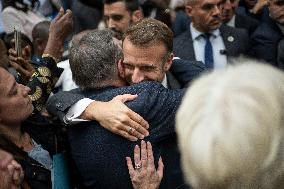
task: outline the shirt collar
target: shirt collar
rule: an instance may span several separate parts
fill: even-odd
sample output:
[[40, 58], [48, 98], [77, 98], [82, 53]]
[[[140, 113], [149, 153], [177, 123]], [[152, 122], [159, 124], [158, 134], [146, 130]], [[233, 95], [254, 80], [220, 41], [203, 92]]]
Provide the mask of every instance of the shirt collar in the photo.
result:
[[166, 73], [164, 77], [164, 78], [161, 84], [166, 88], [168, 88], [167, 78]]
[[235, 14], [227, 24], [228, 26], [235, 27]]
[[[190, 26], [192, 38], [193, 40], [197, 40], [203, 33], [199, 31], [194, 28], [192, 23], [191, 22]], [[214, 31], [210, 32], [214, 38], [215, 38], [220, 35], [220, 31], [219, 29], [215, 29], [217, 30], [212, 30]]]

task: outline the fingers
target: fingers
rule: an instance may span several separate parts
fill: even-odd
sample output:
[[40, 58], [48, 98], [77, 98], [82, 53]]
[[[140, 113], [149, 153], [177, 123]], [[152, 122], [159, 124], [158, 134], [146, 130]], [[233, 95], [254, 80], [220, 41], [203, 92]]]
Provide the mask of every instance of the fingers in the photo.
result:
[[[72, 18], [72, 11], [68, 9], [66, 10], [66, 13], [63, 15], [62, 19], [65, 19], [68, 18], [69, 19]], [[69, 18], [68, 18], [69, 17]]]
[[[130, 135], [137, 138], [142, 139], [140, 140], [144, 139], [145, 135], [139, 131], [137, 130], [136, 130], [135, 126], [121, 125], [121, 126], [117, 128], [120, 128], [122, 130], [123, 130], [129, 134]], [[129, 124], [131, 125], [135, 124], [133, 123], [134, 124]], [[146, 132], [148, 132], [147, 130]]]
[[157, 173], [160, 179], [160, 181], [163, 177], [163, 173], [164, 165], [161, 157], [160, 156], [158, 163]]
[[133, 178], [134, 173], [135, 171], [133, 166], [132, 161], [130, 157], [126, 157], [127, 165], [130, 177]]
[[142, 168], [149, 166], [148, 165], [148, 163], [147, 150], [145, 141], [142, 140], [141, 143], [141, 156]]
[[15, 49], [11, 48], [8, 50], [9, 56], [10, 58], [10, 56], [17, 57], [17, 54]]
[[28, 46], [27, 46], [21, 51], [23, 52], [22, 55], [24, 59], [29, 59], [29, 58], [31, 55], [31, 48]]
[[123, 104], [127, 110], [125, 110], [126, 114], [123, 118], [123, 116], [119, 116], [121, 117], [121, 126], [123, 123], [124, 129], [125, 131], [129, 131], [129, 127], [133, 128], [134, 129], [133, 132], [129, 133], [129, 134], [139, 138], [142, 139], [147, 136], [149, 135], [149, 133], [146, 128], [148, 128], [149, 127], [147, 122], [146, 122], [147, 124], [142, 125], [136, 121], [139, 120], [144, 120], [141, 116], [130, 109]]
[[23, 179], [24, 174], [23, 173], [22, 167], [14, 160], [12, 162], [13, 167], [14, 165], [14, 170], [13, 177], [12, 177], [14, 182], [16, 185], [20, 185]]
[[153, 155], [152, 146], [150, 142], [148, 140], [147, 145], [147, 154], [148, 162], [149, 166], [153, 166], [154, 168], [154, 159]]
[[124, 95], [119, 95], [113, 98], [114, 99], [118, 100], [124, 103], [128, 101], [131, 101], [135, 99], [135, 97], [136, 99], [138, 95], [126, 94], [122, 94]]
[[57, 16], [55, 17], [54, 22], [58, 21], [64, 14], [64, 10], [62, 6], [59, 11]]
[[18, 63], [12, 62], [10, 60], [10, 65], [18, 72], [25, 75], [26, 74], [27, 74], [26, 70], [21, 67]]
[[134, 161], [135, 167], [138, 166], [142, 167], [141, 166], [140, 151], [140, 148], [137, 144], [134, 149]]
[[[143, 127], [147, 129], [149, 128], [149, 125], [147, 121], [143, 119], [140, 115], [136, 113], [127, 107], [128, 109], [128, 115], [133, 121], [137, 123]], [[128, 101], [134, 100], [139, 95], [125, 94], [123, 95], [119, 95], [114, 98], [113, 99], [113, 100], [117, 100], [122, 102], [123, 103], [127, 102]], [[144, 134], [145, 136], [145, 133], [141, 133]]]
[[2, 150], [0, 150], [0, 169], [6, 168], [9, 163], [13, 160], [13, 156], [10, 154]]
[[115, 133], [129, 140], [134, 142], [138, 140], [138, 138], [131, 135], [127, 132], [122, 130], [118, 130], [117, 132], [113, 131]]
[[139, 126], [140, 127], [147, 129], [149, 129], [149, 125], [147, 121], [142, 118], [144, 117], [142, 117], [138, 114], [130, 109], [129, 110], [128, 115], [130, 119], [137, 123]]

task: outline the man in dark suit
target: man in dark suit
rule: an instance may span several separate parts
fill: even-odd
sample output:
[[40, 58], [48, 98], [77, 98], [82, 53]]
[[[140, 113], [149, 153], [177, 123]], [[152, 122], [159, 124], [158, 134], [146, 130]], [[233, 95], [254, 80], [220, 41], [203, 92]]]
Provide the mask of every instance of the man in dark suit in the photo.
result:
[[243, 15], [238, 12], [236, 12], [237, 8], [238, 8], [239, 0], [222, 0], [221, 3], [220, 8], [221, 14], [220, 14], [222, 22], [229, 26], [238, 28], [242, 28], [247, 30], [249, 34], [249, 36], [254, 32], [260, 22], [246, 15]]
[[123, 34], [131, 24], [136, 22], [142, 19], [143, 15], [142, 11], [139, 6], [138, 0], [105, 0], [103, 1], [104, 5], [104, 18], [106, 25], [106, 27], [111, 29], [114, 33], [117, 38], [121, 39]]
[[268, 3], [269, 12], [270, 14], [270, 18], [266, 20], [268, 21], [262, 23], [256, 30], [252, 36], [251, 45], [252, 47], [251, 52], [252, 50], [252, 55], [256, 58], [264, 60], [269, 63], [275, 66], [277, 66], [280, 64], [277, 60], [277, 54], [278, 54], [277, 50], [279, 41], [284, 38], [284, 18], [284, 1], [282, 0], [269, 0]]
[[[68, 96], [61, 100], [61, 104], [73, 102], [81, 95], [103, 101], [108, 101], [117, 95], [127, 93], [138, 94], [138, 98], [130, 103], [132, 109], [141, 115], [148, 121], [151, 126], [149, 130], [150, 134], [148, 137], [157, 150], [154, 154], [162, 156], [165, 166], [164, 178], [160, 188], [173, 188], [182, 187], [184, 183], [180, 167], [179, 158], [175, 139], [174, 126], [174, 115], [183, 94], [183, 91], [171, 91], [156, 83], [140, 82], [144, 80], [155, 80], [161, 82], [165, 80], [165, 72], [168, 70], [172, 60], [172, 34], [168, 27], [158, 21], [150, 19], [145, 19], [129, 29], [123, 44], [123, 48], [126, 48], [123, 61], [118, 61], [120, 57], [119, 49], [113, 46], [113, 39], [110, 32], [104, 31], [92, 33], [83, 38], [78, 47], [72, 48], [71, 53], [70, 64], [74, 79], [76, 83], [82, 90], [70, 99]], [[85, 186], [103, 188], [130, 188], [131, 185], [126, 166], [122, 164], [124, 157], [131, 155], [132, 148], [135, 144], [109, 132], [101, 127], [94, 125], [95, 122], [85, 122], [86, 126], [73, 127], [70, 131], [71, 152], [82, 176]], [[49, 102], [48, 110], [57, 114], [64, 113], [56, 105], [58, 102], [55, 95]], [[124, 136], [138, 131], [133, 125], [132, 127], [126, 127], [121, 132]], [[127, 85], [125, 81], [134, 85], [129, 87], [115, 88]], [[94, 88], [103, 88], [99, 90], [94, 90]]]
[[243, 30], [244, 29], [233, 28], [222, 24], [220, 17], [220, 1], [216, 0], [212, 1], [204, 0], [196, 1], [198, 0], [186, 0], [186, 11], [189, 17], [191, 17], [191, 22], [190, 29], [176, 38], [174, 40], [174, 54], [179, 57], [183, 59], [190, 60], [196, 60], [204, 62], [205, 66], [210, 69], [217, 68], [221, 68], [225, 67], [228, 63], [228, 58], [238, 56], [246, 53], [249, 47], [249, 39], [247, 31]]

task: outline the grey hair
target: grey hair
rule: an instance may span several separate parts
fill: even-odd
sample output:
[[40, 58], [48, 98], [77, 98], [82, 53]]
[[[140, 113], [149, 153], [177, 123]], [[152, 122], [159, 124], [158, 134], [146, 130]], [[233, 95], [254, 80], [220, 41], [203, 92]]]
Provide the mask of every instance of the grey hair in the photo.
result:
[[70, 51], [70, 65], [72, 73], [73, 79], [78, 86], [82, 89], [91, 89], [105, 87], [109, 85], [110, 81], [116, 80], [118, 76], [117, 62], [122, 58], [122, 51], [114, 42], [113, 37], [113, 33], [108, 28], [103, 30], [94, 30], [89, 32], [82, 38], [78, 44], [74, 44]]
[[240, 188], [245, 189], [259, 188], [264, 189], [274, 189], [283, 187], [284, 181], [284, 116], [283, 112], [284, 108], [284, 103], [283, 99], [284, 91], [284, 74], [280, 70], [253, 60], [247, 61], [241, 59], [236, 61], [245, 63], [243, 64], [216, 71], [200, 78], [189, 88], [187, 93], [177, 114], [176, 123], [176, 128], [178, 136], [182, 159], [183, 169], [187, 180], [193, 188], [221, 188], [236, 189]]

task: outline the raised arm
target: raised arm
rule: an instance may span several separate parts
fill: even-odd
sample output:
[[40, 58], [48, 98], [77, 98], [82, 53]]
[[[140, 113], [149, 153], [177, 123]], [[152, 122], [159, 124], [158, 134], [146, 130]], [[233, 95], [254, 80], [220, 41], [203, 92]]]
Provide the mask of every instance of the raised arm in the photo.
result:
[[17, 57], [15, 50], [11, 49], [9, 51], [10, 55], [9, 56], [10, 64], [19, 72], [26, 77], [28, 81], [26, 85], [31, 88], [30, 97], [33, 102], [36, 111], [41, 111], [47, 100], [55, 83], [57, 77], [62, 71], [57, 67], [56, 63], [59, 58], [61, 58], [64, 41], [69, 34], [71, 33], [73, 24], [72, 17], [72, 12], [68, 9], [65, 14], [63, 9], [61, 9], [58, 15], [51, 24], [49, 37], [46, 48], [44, 52], [43, 57], [41, 64], [38, 68], [33, 68], [28, 61], [27, 57]]
[[[47, 110], [53, 115], [57, 116], [63, 123], [67, 124], [78, 123], [78, 121], [89, 120], [95, 120], [99, 122], [101, 126], [102, 126], [109, 131], [124, 137], [131, 141], [135, 141], [143, 138], [149, 135], [147, 130], [149, 126], [148, 122], [144, 120], [141, 116], [130, 109], [123, 102], [134, 100], [137, 96], [135, 95], [131, 95], [127, 94], [118, 96], [108, 102], [92, 101], [89, 99], [84, 99], [84, 96], [77, 90], [67, 92], [60, 92], [52, 96], [49, 100], [47, 104]], [[75, 108], [79, 106], [79, 109]]]

